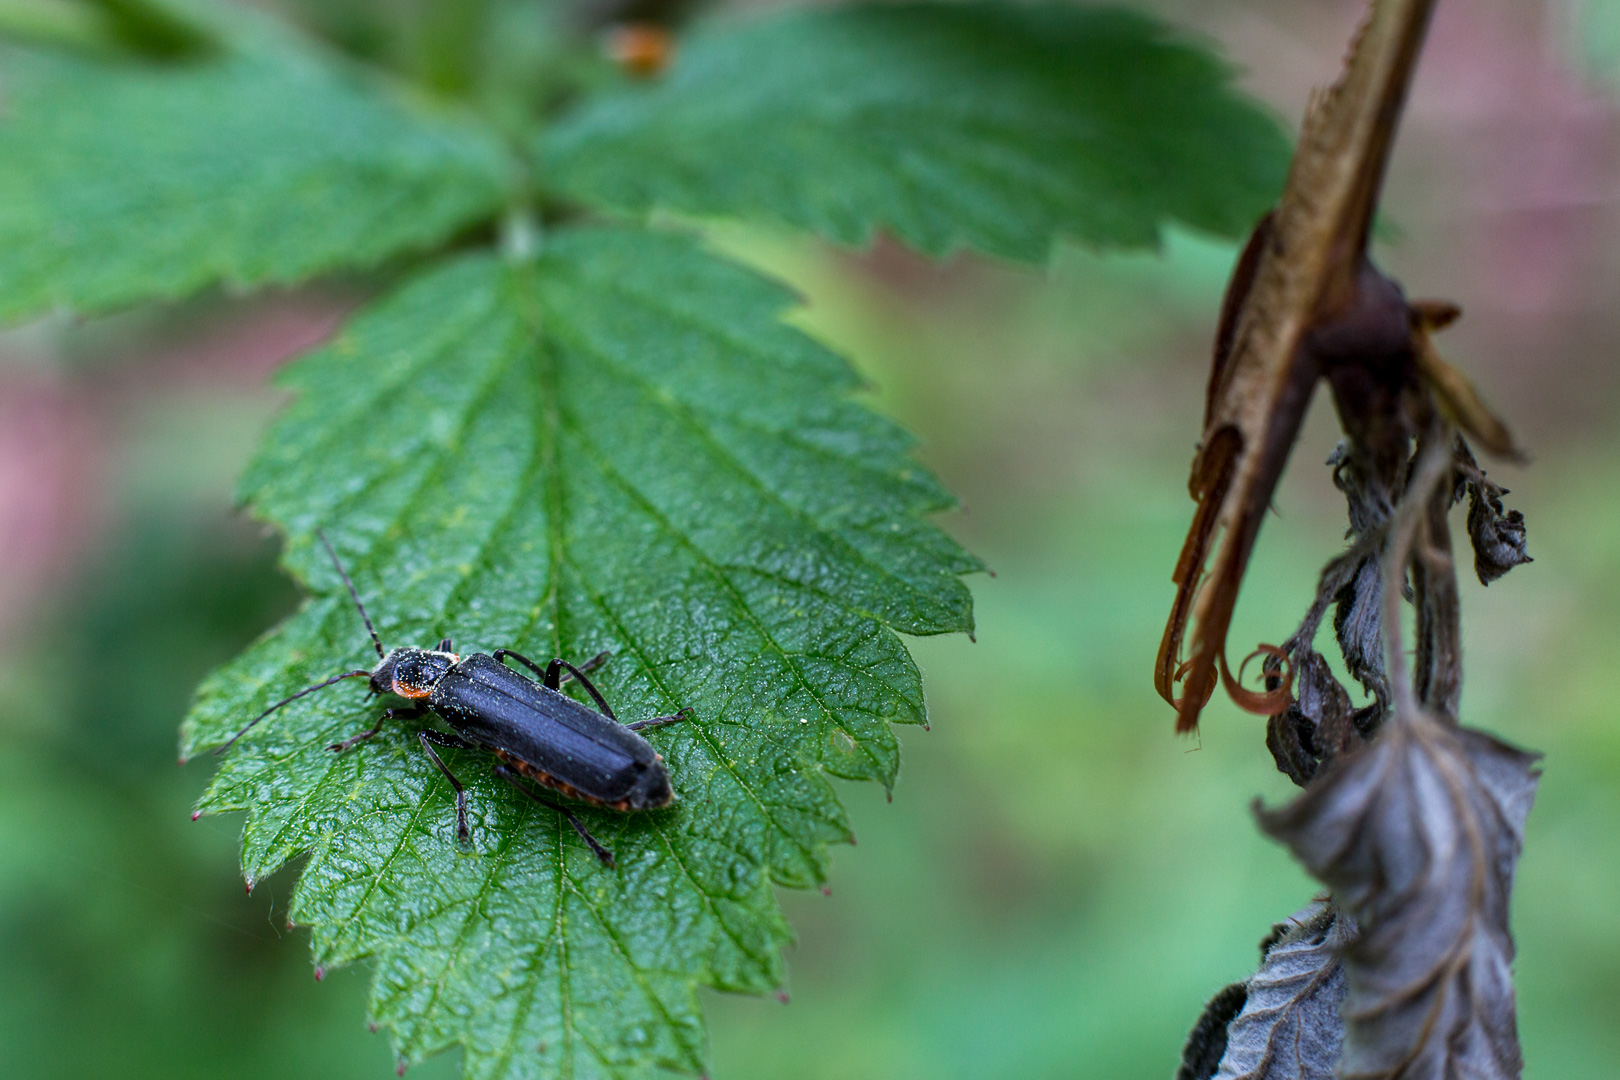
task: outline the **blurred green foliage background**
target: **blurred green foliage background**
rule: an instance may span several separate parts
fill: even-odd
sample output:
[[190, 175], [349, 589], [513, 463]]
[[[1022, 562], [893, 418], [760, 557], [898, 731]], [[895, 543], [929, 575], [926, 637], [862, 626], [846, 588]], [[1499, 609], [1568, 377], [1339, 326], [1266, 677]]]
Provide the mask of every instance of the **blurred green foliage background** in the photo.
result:
[[[1184, 1035], [1210, 992], [1252, 970], [1259, 937], [1313, 894], [1311, 881], [1253, 828], [1248, 802], [1289, 797], [1263, 746], [1263, 723], [1218, 700], [1196, 741], [1177, 740], [1149, 672], [1171, 594], [1169, 576], [1191, 509], [1184, 485], [1201, 408], [1207, 341], [1233, 249], [1179, 233], [1155, 256], [1063, 252], [1044, 276], [966, 260], [933, 266], [890, 245], [852, 256], [782, 235], [714, 231], [716, 245], [789, 278], [807, 295], [796, 322], [849, 352], [874, 383], [874, 400], [921, 435], [920, 455], [965, 503], [946, 525], [996, 570], [975, 581], [979, 638], [913, 642], [927, 681], [934, 728], [904, 733], [905, 766], [891, 805], [870, 785], [845, 785], [860, 845], [836, 853], [831, 896], [790, 893], [792, 1004], [710, 995], [716, 1078], [970, 1079], [1170, 1076]], [[44, 324], [0, 337], [0, 978], [0, 1073], [20, 1077], [387, 1076], [389, 1047], [364, 1029], [365, 971], [311, 979], [304, 940], [284, 924], [290, 872], [243, 895], [231, 819], [188, 820], [212, 762], [174, 767], [175, 728], [197, 679], [291, 609], [296, 596], [274, 569], [275, 541], [231, 510], [231, 482], [279, 401], [262, 379], [277, 358], [324, 334], [353, 293], [339, 286], [262, 298], [209, 297], [181, 308], [78, 325]], [[1620, 386], [1620, 107], [1583, 64], [1603, 64], [1605, 22], [1562, 2], [1443, 4], [1391, 177], [1385, 264], [1416, 294], [1456, 298], [1469, 315], [1441, 344], [1516, 424], [1536, 455], [1532, 468], [1499, 471], [1528, 520], [1535, 562], [1488, 589], [1464, 582], [1467, 721], [1548, 755], [1515, 896], [1522, 1031], [1530, 1078], [1608, 1078], [1620, 1056], [1620, 742], [1610, 681], [1620, 649]], [[1264, 532], [1232, 640], [1278, 641], [1294, 626], [1344, 525], [1322, 462], [1336, 437], [1330, 408], [1319, 400]], [[1157, 8], [1220, 39], [1252, 71], [1247, 84], [1289, 118], [1334, 65], [1359, 4], [1184, 0]], [[456, 1075], [452, 1056], [412, 1074]]]

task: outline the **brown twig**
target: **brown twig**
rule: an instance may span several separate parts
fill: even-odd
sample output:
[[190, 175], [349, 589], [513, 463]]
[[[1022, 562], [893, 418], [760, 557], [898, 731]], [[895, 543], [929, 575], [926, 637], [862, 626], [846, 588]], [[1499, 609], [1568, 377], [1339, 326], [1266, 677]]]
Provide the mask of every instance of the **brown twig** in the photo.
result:
[[[1337, 83], [1311, 100], [1283, 197], [1257, 228], [1238, 264], [1224, 304], [1206, 406], [1204, 435], [1189, 485], [1199, 505], [1174, 575], [1178, 591], [1156, 661], [1155, 687], [1178, 711], [1177, 731], [1191, 732], [1223, 669], [1226, 640], [1239, 589], [1263, 519], [1318, 380], [1334, 375], [1335, 358], [1350, 337], [1363, 352], [1408, 348], [1412, 324], [1402, 299], [1393, 304], [1366, 260], [1368, 232], [1405, 98], [1435, 0], [1379, 0], [1373, 4]], [[1286, 684], [1267, 694], [1243, 694], [1242, 706], [1270, 713], [1289, 701]], [[1376, 416], [1384, 412], [1382, 399], [1356, 404], [1357, 412]]]

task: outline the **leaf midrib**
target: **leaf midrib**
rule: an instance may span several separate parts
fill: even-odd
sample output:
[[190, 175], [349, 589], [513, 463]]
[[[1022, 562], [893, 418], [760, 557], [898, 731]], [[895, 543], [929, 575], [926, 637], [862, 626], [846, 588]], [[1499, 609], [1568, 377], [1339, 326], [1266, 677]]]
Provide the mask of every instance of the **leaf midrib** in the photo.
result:
[[[574, 335], [573, 347], [589, 354], [601, 367], [644, 389], [643, 399], [661, 409], [712, 451], [729, 469], [767, 502], [778, 507], [813, 534], [820, 537], [850, 561], [866, 567], [880, 579], [893, 584], [910, 596], [918, 607], [928, 611], [932, 621], [947, 621], [951, 613], [913, 584], [874, 562], [869, 556], [806, 511], [790, 503], [751, 470], [707, 429], [693, 418], [687, 403], [663, 400], [656, 392], [658, 387], [639, 374], [626, 370], [600, 349], [593, 349]], [[694, 551], [702, 550], [659, 513], [657, 520], [661, 526], [678, 537]], [[578, 438], [594, 447], [594, 442], [585, 435], [585, 426], [570, 416], [568, 427]], [[655, 505], [636, 489], [637, 499], [651, 510]], [[883, 626], [895, 629], [890, 618], [873, 615]], [[719, 566], [705, 552], [703, 558], [707, 565]], [[629, 485], [629, 480], [614, 470], [623, 485]], [[608, 459], [598, 450], [597, 459], [605, 464]]]

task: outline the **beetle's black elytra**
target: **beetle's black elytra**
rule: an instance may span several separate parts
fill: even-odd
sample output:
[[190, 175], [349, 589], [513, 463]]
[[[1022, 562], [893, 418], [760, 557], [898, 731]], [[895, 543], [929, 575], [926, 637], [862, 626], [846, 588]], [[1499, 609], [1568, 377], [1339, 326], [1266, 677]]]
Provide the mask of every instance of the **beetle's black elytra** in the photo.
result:
[[[444, 721], [454, 734], [427, 727], [417, 733], [423, 750], [456, 792], [457, 832], [462, 841], [469, 839], [465, 789], [433, 748], [484, 749], [499, 759], [492, 771], [532, 799], [561, 813], [602, 862], [612, 868], [615, 859], [568, 809], [537, 794], [523, 782], [532, 780], [568, 798], [621, 813], [668, 807], [675, 797], [663, 759], [638, 731], [687, 719], [691, 709], [628, 724], [621, 723], [585, 673], [607, 661], [605, 651], [579, 668], [559, 658], [544, 667], [509, 649], [459, 656], [448, 637], [431, 650], [403, 646], [385, 652], [354, 586], [324, 533], [317, 531], [366, 626], [380, 659], [375, 669], [345, 672], [289, 696], [258, 715], [215, 752], [223, 753], [259, 721], [291, 701], [347, 678], [369, 677], [371, 695], [393, 695], [411, 702], [410, 707], [386, 709], [371, 728], [327, 748], [341, 753], [379, 733], [386, 719], [418, 719], [432, 712]], [[561, 682], [576, 679], [599, 707], [595, 710], [561, 693]], [[539, 683], [504, 665], [505, 658], [516, 660], [540, 677]]]

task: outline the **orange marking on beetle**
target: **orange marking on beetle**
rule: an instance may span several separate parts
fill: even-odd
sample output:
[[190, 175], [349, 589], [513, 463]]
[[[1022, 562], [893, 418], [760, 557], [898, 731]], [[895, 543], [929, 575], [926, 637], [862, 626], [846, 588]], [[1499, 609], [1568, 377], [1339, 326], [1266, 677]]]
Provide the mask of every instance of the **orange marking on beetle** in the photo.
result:
[[621, 812], [631, 811], [628, 798], [611, 802], [587, 795], [572, 786], [505, 750], [493, 749], [495, 756], [514, 771], [568, 798], [588, 804]]
[[393, 693], [401, 697], [409, 699], [423, 699], [431, 696], [431, 689], [419, 689], [395, 680], [393, 684]]

